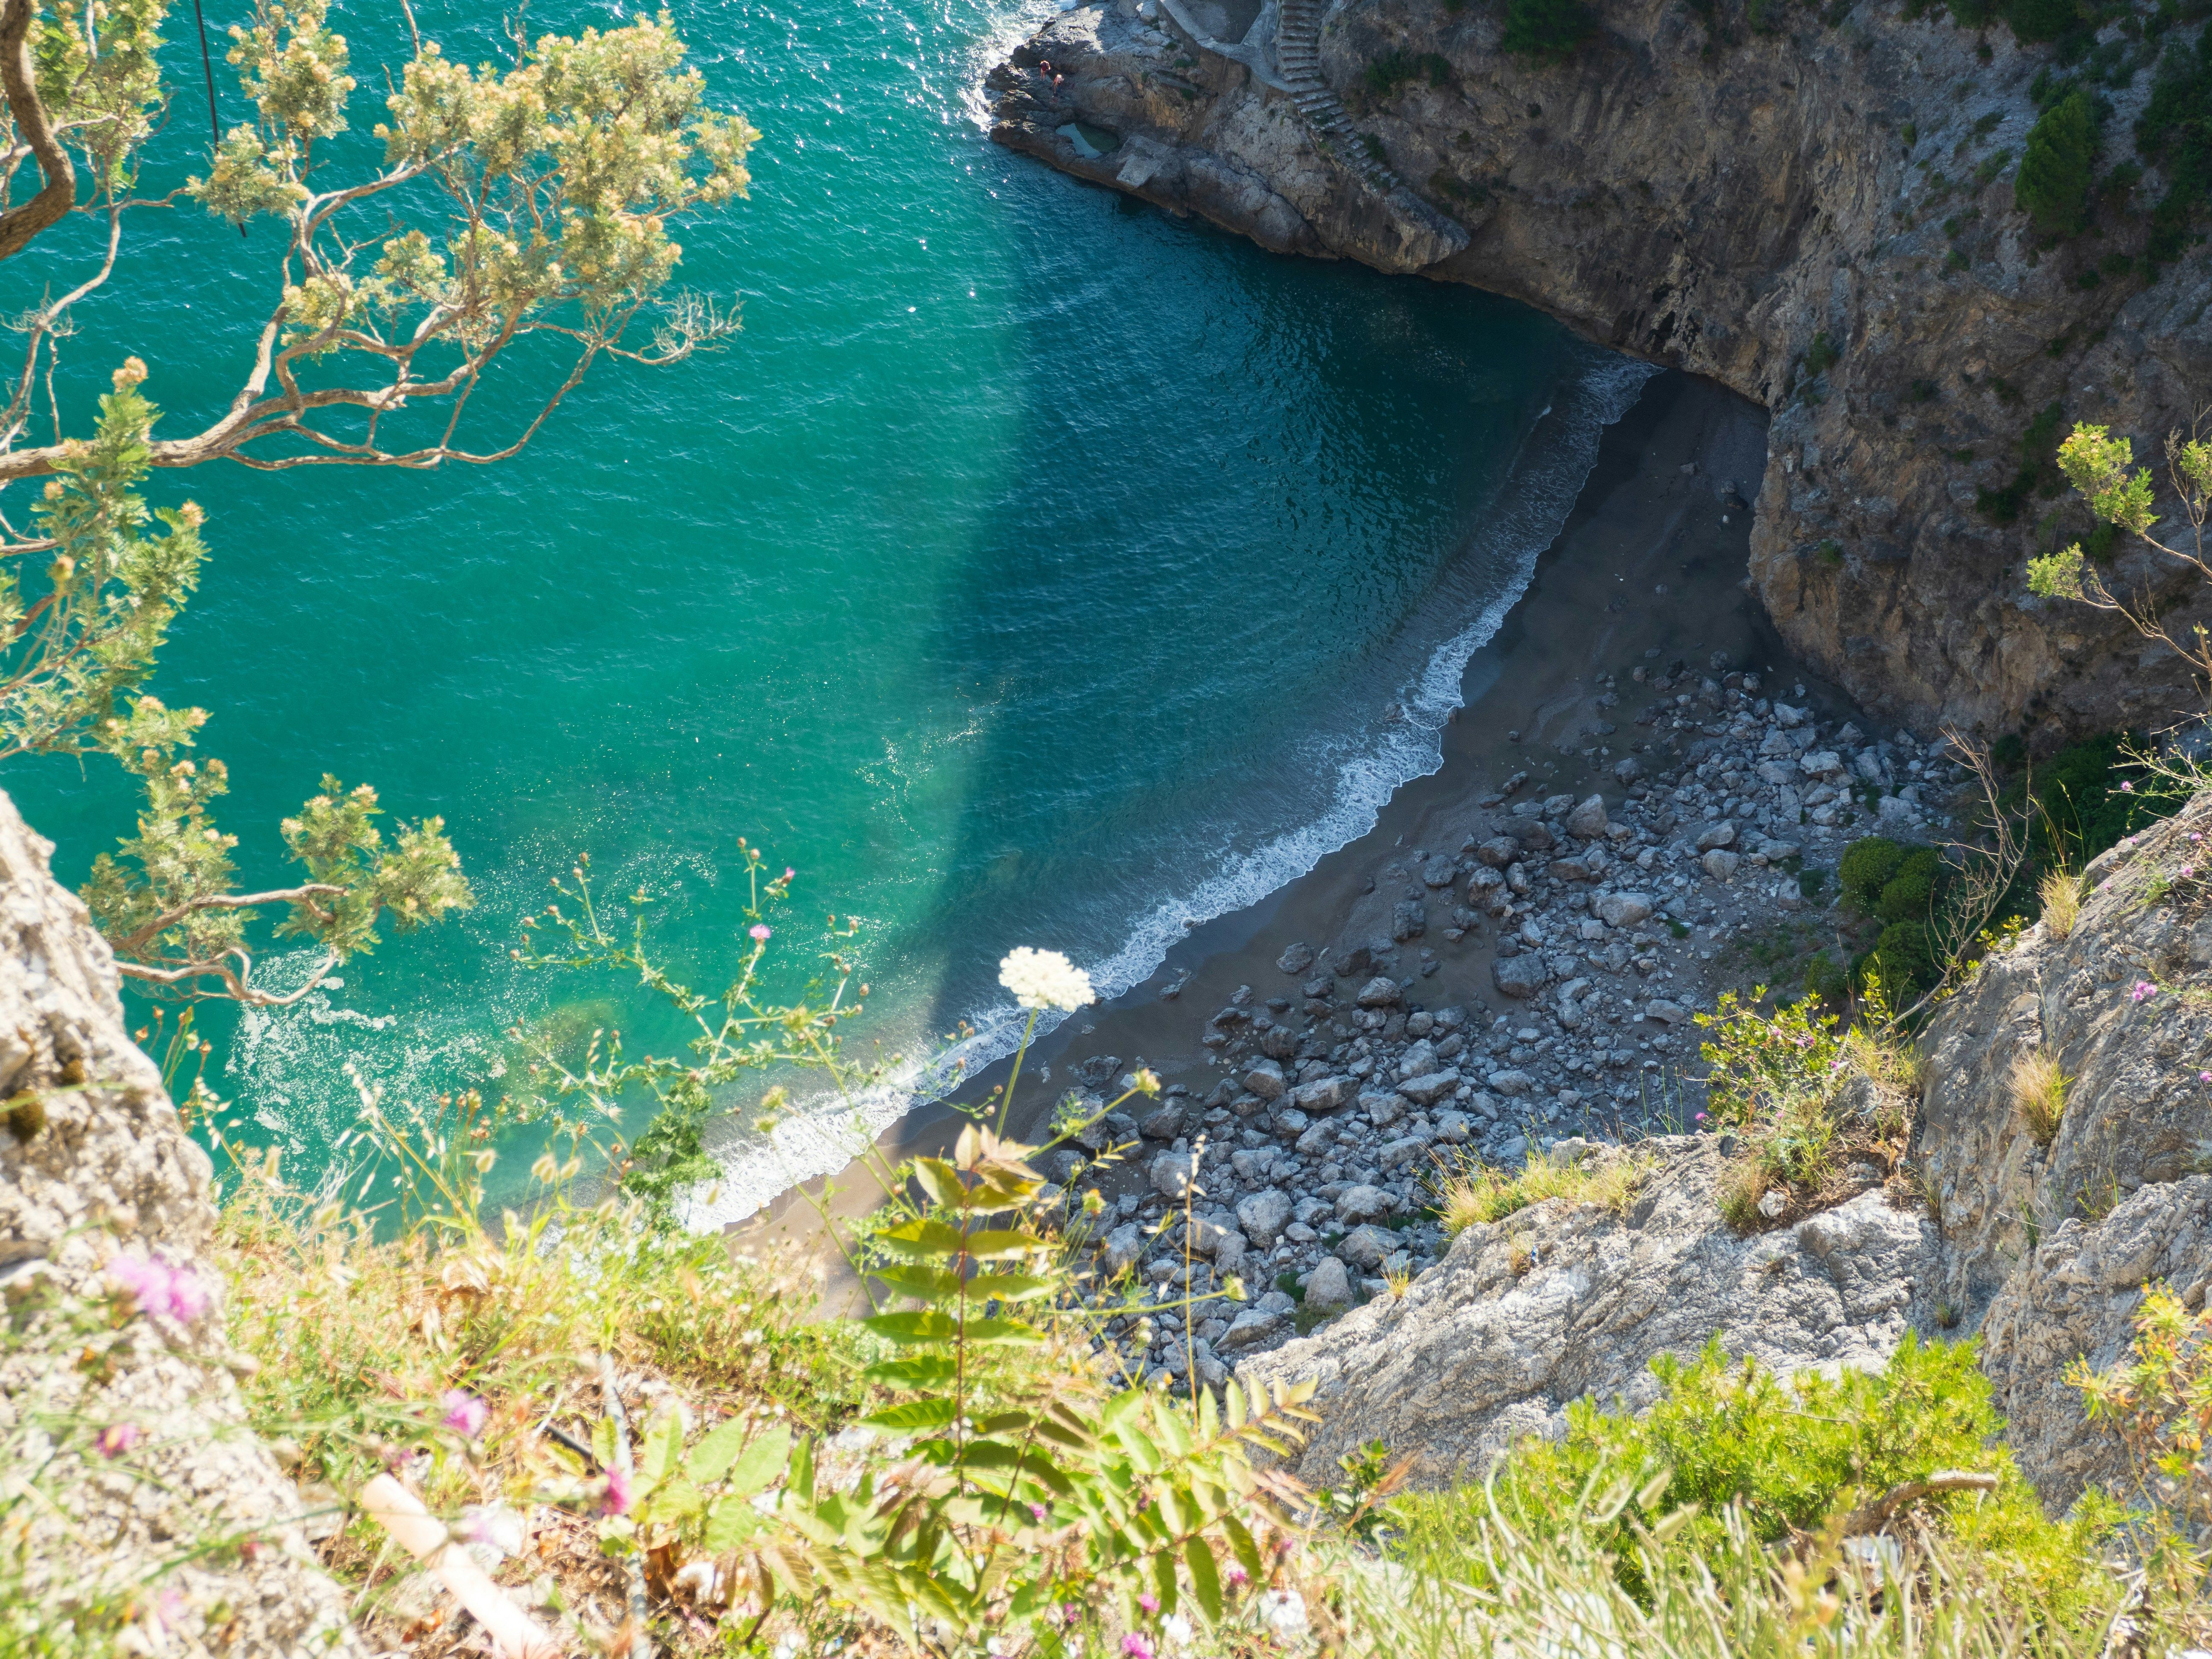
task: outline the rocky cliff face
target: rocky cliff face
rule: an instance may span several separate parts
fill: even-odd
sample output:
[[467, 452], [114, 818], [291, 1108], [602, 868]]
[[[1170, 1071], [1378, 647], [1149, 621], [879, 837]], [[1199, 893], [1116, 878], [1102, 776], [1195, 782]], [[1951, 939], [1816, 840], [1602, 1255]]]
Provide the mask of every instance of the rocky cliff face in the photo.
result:
[[[1773, 412], [1751, 548], [1751, 578], [1790, 643], [1873, 710], [1930, 729], [1947, 720], [2003, 731], [2026, 721], [2038, 737], [2162, 716], [2189, 696], [2182, 666], [2078, 606], [2051, 606], [2027, 594], [2021, 568], [2029, 552], [2089, 528], [2081, 509], [2031, 494], [2010, 526], [1977, 510], [1977, 494], [2014, 480], [2028, 423], [2048, 406], [2130, 433], [2146, 459], [2212, 391], [2212, 264], [2197, 246], [2149, 285], [2098, 268], [2143, 246], [2143, 220], [2108, 202], [2094, 234], [2045, 249], [2013, 203], [2012, 176], [2036, 112], [2028, 89], [2051, 54], [1988, 31], [1989, 62], [1938, 6], [1917, 22], [1873, 0], [1846, 11], [1771, 7], [1777, 33], [1755, 33], [1724, 0], [1705, 17], [1673, 0], [1604, 0], [1600, 39], [1558, 67], [1502, 53], [1498, 0], [1446, 9], [1435, 0], [1267, 1], [1247, 16], [1194, 0], [1094, 0], [1054, 20], [994, 72], [999, 141], [1072, 173], [1249, 235], [1267, 247], [1469, 283], [1525, 300], [1621, 350], [1713, 377]], [[2111, 97], [2102, 166], [2123, 163], [2153, 77], [2148, 66]], [[2118, 566], [2128, 580], [2170, 579], [2136, 553]], [[2164, 186], [2153, 168], [2135, 198], [2154, 200]]]
[[0, 1513], [9, 1517], [0, 1550], [0, 1600], [20, 1596], [50, 1624], [74, 1617], [84, 1631], [115, 1633], [121, 1652], [344, 1653], [360, 1651], [341, 1589], [321, 1572], [304, 1540], [299, 1494], [248, 1427], [233, 1370], [247, 1364], [224, 1340], [218, 1275], [198, 1259], [216, 1225], [208, 1157], [184, 1132], [156, 1069], [124, 1030], [112, 957], [80, 902], [49, 874], [50, 844], [31, 834], [5, 795], [0, 795], [0, 1084], [7, 1133], [0, 1134], [0, 1287], [9, 1319], [0, 1353]]
[[[1741, 1238], [1722, 1221], [1714, 1193], [1722, 1160], [1713, 1136], [1646, 1142], [1655, 1170], [1625, 1214], [1556, 1199], [1466, 1232], [1400, 1298], [1382, 1296], [1310, 1337], [1243, 1363], [1239, 1373], [1318, 1377], [1323, 1422], [1296, 1466], [1309, 1480], [1331, 1479], [1339, 1456], [1379, 1435], [1430, 1484], [1475, 1478], [1518, 1436], [1563, 1431], [1565, 1405], [1579, 1396], [1648, 1403], [1656, 1354], [1693, 1355], [1710, 1335], [1778, 1370], [1882, 1362], [1908, 1326], [1929, 1337], [1982, 1336], [1982, 1362], [2021, 1467], [2055, 1509], [2069, 1504], [2090, 1480], [2126, 1489], [2130, 1476], [2118, 1437], [2090, 1425], [2063, 1372], [2078, 1355], [2106, 1368], [2126, 1353], [2145, 1285], [2163, 1279], [2197, 1310], [2212, 1287], [2212, 866], [2204, 862], [2212, 797], [2095, 863], [2079, 923], [2063, 939], [2041, 924], [1985, 964], [1924, 1034], [1922, 1091], [1906, 1175], [1877, 1188], [1872, 1169], [1850, 1200], [1783, 1228]], [[2057, 1132], [2044, 1143], [2022, 1116], [2011, 1082], [2019, 1060], [2046, 1051], [2069, 1080]]]

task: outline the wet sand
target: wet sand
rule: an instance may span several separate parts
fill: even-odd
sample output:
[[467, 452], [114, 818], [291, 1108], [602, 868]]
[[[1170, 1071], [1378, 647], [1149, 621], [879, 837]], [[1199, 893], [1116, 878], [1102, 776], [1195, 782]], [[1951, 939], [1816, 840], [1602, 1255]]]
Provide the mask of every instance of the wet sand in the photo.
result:
[[[1717, 653], [1733, 667], [1757, 669], [1771, 690], [1828, 708], [1847, 706], [1790, 659], [1747, 589], [1748, 495], [1765, 467], [1765, 414], [1717, 386], [1671, 370], [1654, 377], [1634, 407], [1608, 433], [1571, 517], [1497, 636], [1469, 661], [1462, 686], [1466, 702], [1443, 732], [1440, 769], [1400, 788], [1370, 830], [1259, 903], [1194, 927], [1146, 983], [1072, 1018], [1034, 1047], [1024, 1065], [1008, 1122], [1018, 1133], [1031, 1133], [1071, 1085], [1070, 1069], [1096, 1056], [1113, 1056], [1116, 1074], [1143, 1064], [1202, 1098], [1223, 1075], [1201, 1042], [1208, 1016], [1248, 984], [1262, 998], [1296, 994], [1276, 961], [1292, 943], [1343, 952], [1391, 936], [1393, 892], [1376, 889], [1376, 872], [1415, 851], [1457, 853], [1483, 798], [1524, 771], [1528, 795], [1623, 793], [1611, 769], [1634, 747], [1657, 740], [1600, 702], [1599, 678], [1683, 659], [1702, 671]], [[857, 1288], [822, 1243], [818, 1206], [845, 1217], [873, 1208], [884, 1194], [863, 1163], [787, 1194], [736, 1231], [749, 1249], [781, 1245], [823, 1255], [826, 1306], [848, 1304]], [[1433, 923], [1426, 935], [1396, 947], [1398, 972], [1420, 974], [1419, 1000], [1497, 1013], [1506, 1006], [1492, 987], [1488, 928], [1449, 943]], [[884, 1163], [945, 1147], [967, 1120], [1004, 1083], [1011, 1065], [1002, 1061], [972, 1078], [952, 1098], [914, 1111], [876, 1142]]]

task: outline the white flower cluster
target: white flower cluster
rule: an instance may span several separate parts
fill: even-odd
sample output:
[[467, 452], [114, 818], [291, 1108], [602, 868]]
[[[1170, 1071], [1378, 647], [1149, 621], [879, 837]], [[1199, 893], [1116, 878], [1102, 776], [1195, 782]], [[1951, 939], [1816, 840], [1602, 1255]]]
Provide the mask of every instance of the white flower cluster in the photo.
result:
[[1019, 1006], [1028, 1009], [1057, 1008], [1072, 1012], [1091, 1002], [1095, 995], [1088, 973], [1076, 968], [1061, 952], [1018, 946], [1003, 958], [999, 981], [1013, 994]]

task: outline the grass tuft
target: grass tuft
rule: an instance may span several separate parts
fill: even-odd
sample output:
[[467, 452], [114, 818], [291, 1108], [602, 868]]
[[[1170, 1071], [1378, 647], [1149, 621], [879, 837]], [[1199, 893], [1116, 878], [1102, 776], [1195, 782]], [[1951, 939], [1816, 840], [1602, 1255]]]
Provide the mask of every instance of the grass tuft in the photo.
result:
[[2039, 1147], [2048, 1148], [2054, 1140], [2061, 1123], [2069, 1080], [2061, 1070], [2057, 1057], [2046, 1048], [2038, 1048], [2017, 1060], [2008, 1077], [2008, 1088], [2014, 1107], [2028, 1131]]
[[2081, 901], [2081, 883], [2078, 873], [2060, 870], [2045, 875], [2039, 887], [2042, 921], [2050, 937], [2058, 941], [2069, 938], [2079, 918]]
[[1648, 1173], [1648, 1164], [1636, 1158], [1620, 1157], [1571, 1162], [1537, 1154], [1516, 1173], [1475, 1162], [1447, 1176], [1442, 1185], [1438, 1207], [1444, 1231], [1454, 1237], [1471, 1225], [1492, 1224], [1539, 1202], [1557, 1198], [1579, 1204], [1594, 1204], [1623, 1214]]

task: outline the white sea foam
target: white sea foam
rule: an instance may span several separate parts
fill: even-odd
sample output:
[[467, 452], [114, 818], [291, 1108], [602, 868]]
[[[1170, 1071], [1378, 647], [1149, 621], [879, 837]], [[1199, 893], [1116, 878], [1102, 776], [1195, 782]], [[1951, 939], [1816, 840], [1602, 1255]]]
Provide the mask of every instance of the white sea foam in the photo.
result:
[[[1335, 775], [1331, 805], [1321, 815], [1235, 857], [1188, 892], [1161, 902], [1132, 925], [1121, 948], [1088, 969], [1102, 1000], [1110, 1000], [1148, 979], [1190, 927], [1251, 905], [1312, 869], [1322, 859], [1367, 832], [1395, 791], [1442, 765], [1441, 729], [1463, 702], [1462, 678], [1473, 654], [1492, 638], [1533, 578], [1537, 561], [1560, 531], [1595, 463], [1602, 433], [1626, 414], [1656, 368], [1619, 357], [1592, 367], [1563, 399], [1542, 410], [1507, 471], [1495, 510], [1462, 567], [1511, 573], [1478, 611], [1430, 651], [1397, 695], [1402, 718], [1376, 720], [1350, 737], [1315, 741], [1316, 770]], [[969, 1017], [970, 1036], [927, 1066], [914, 1065], [850, 1100], [812, 1103], [785, 1117], [767, 1139], [726, 1150], [724, 1176], [694, 1198], [690, 1218], [696, 1227], [719, 1226], [751, 1215], [795, 1184], [842, 1168], [899, 1117], [1014, 1050], [1023, 1027], [1018, 1010], [997, 1006]], [[1056, 1027], [1060, 1016], [1039, 1021], [1039, 1035]]]

